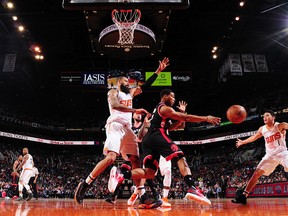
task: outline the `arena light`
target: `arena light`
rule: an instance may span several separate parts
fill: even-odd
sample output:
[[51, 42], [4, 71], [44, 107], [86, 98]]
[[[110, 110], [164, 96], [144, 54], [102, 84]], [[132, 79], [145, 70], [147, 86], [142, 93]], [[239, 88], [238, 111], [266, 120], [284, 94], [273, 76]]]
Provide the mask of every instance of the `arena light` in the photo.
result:
[[14, 4], [11, 2], [7, 2], [6, 6], [8, 7], [6, 8], [13, 9], [14, 8]]
[[12, 16], [12, 19], [15, 21], [19, 20], [18, 19], [18, 17], [16, 16]]
[[215, 51], [219, 48], [216, 46], [214, 46], [213, 49]]
[[217, 59], [218, 56], [215, 54], [211, 57], [213, 57], [213, 59]]
[[37, 60], [43, 60], [44, 58], [44, 56], [42, 55], [36, 55], [33, 57]]
[[244, 7], [245, 3], [244, 1], [241, 1], [239, 4], [240, 7]]
[[35, 46], [34, 49], [35, 52], [41, 53], [41, 50], [39, 46]]
[[235, 21], [239, 21], [240, 19], [239, 15], [238, 17], [237, 15], [235, 18]]
[[211, 52], [214, 53], [217, 51], [213, 49]]
[[20, 25], [19, 27], [18, 25], [18, 30], [21, 32], [23, 32], [25, 28], [23, 27], [25, 26]]

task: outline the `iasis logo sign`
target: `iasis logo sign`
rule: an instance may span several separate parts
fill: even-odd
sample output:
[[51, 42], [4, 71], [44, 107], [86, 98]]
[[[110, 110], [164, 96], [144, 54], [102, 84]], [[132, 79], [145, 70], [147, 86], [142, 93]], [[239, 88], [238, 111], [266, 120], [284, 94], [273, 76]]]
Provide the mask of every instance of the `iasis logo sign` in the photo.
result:
[[107, 78], [105, 73], [84, 73], [83, 76], [83, 85], [101, 85], [99, 86], [107, 85]]

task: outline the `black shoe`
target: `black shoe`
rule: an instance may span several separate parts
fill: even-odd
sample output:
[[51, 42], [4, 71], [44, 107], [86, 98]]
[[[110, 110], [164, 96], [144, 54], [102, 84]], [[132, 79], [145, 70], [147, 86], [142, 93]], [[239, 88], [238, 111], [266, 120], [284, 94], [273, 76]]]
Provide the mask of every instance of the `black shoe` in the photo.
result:
[[161, 199], [156, 199], [152, 196], [151, 196], [146, 193], [144, 193], [140, 198], [139, 204], [138, 208], [144, 209], [148, 209], [157, 208], [161, 206], [163, 202]]
[[74, 195], [74, 199], [78, 204], [82, 204], [85, 194], [86, 189], [88, 185], [86, 182], [80, 182], [78, 185], [78, 186]]
[[28, 193], [28, 199], [27, 197], [26, 201], [30, 201], [33, 197], [32, 193]]
[[110, 193], [106, 199], [104, 200], [107, 202], [113, 204], [117, 203], [116, 202], [117, 195], [114, 193]]
[[231, 200], [232, 203], [239, 203], [245, 205], [247, 204], [247, 197], [243, 194], [242, 194], [234, 200]]

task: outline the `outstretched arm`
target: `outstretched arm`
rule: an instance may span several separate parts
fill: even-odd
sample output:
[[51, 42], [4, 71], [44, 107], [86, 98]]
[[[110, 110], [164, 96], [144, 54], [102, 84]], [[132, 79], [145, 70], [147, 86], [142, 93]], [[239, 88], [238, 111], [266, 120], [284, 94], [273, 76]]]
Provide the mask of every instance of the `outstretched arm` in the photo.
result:
[[162, 61], [159, 61], [159, 66], [152, 76], [148, 78], [146, 82], [141, 86], [137, 86], [136, 88], [132, 88], [130, 91], [130, 93], [133, 97], [138, 95], [142, 93], [142, 91], [150, 87], [156, 79], [161, 72], [162, 71], [169, 65], [169, 58], [165, 57], [164, 57]]
[[221, 122], [221, 118], [212, 116], [211, 115], [207, 116], [200, 116], [196, 115], [186, 114], [179, 112], [177, 112], [172, 108], [168, 106], [164, 106], [160, 108], [161, 115], [162, 115], [168, 118], [170, 118], [174, 120], [178, 120], [188, 122], [206, 122], [214, 124], [218, 124]]
[[262, 132], [261, 134], [262, 127], [260, 127], [257, 132], [257, 133], [244, 140], [242, 140], [238, 138], [236, 142], [236, 147], [238, 148], [243, 145], [253, 142], [258, 139], [262, 137]]

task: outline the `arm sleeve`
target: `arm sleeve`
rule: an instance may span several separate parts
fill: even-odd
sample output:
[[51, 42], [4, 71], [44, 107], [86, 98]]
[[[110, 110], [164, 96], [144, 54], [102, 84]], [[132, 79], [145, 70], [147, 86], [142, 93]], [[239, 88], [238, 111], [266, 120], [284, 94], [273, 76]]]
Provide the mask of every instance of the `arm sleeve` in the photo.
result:
[[151, 86], [158, 76], [155, 72], [152, 76], [147, 79], [147, 80], [141, 87], [142, 90], [145, 90]]

